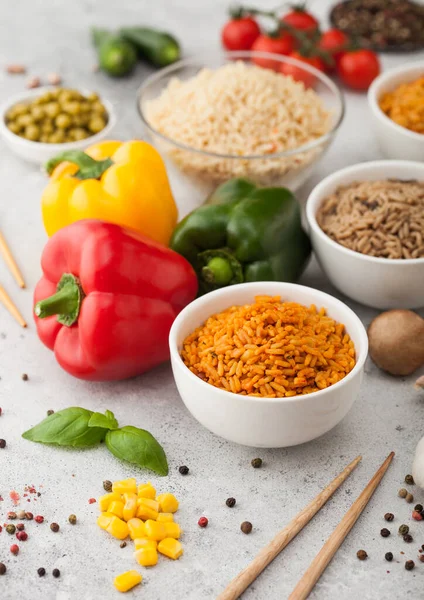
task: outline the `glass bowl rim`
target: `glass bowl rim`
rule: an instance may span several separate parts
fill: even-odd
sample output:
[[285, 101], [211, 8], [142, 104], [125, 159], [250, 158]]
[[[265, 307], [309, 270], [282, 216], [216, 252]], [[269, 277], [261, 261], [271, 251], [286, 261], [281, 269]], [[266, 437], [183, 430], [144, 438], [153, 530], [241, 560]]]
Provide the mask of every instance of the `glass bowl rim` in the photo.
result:
[[255, 58], [271, 59], [281, 63], [289, 63], [315, 76], [333, 92], [339, 105], [339, 114], [338, 118], [329, 131], [318, 138], [292, 149], [274, 153], [264, 154], [239, 155], [219, 153], [198, 149], [173, 139], [154, 128], [148, 121], [141, 105], [144, 93], [149, 86], [182, 67], [198, 63], [201, 69], [207, 67], [206, 61], [202, 68], [202, 57], [211, 56], [205, 54], [185, 58], [170, 65], [149, 76], [138, 88], [136, 94], [136, 109], [144, 125], [150, 133], [159, 137], [164, 141], [181, 149], [211, 158], [244, 160], [275, 159], [292, 156], [315, 148], [332, 138], [342, 123], [345, 113], [345, 101], [341, 89], [323, 72], [297, 59], [273, 53], [254, 51], [223, 51], [219, 53], [224, 60]]

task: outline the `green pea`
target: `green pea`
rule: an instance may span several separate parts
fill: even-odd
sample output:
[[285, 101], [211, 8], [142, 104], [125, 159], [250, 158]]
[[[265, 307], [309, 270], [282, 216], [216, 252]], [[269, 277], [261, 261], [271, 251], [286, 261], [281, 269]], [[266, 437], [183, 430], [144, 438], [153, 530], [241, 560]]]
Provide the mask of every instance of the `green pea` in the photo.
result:
[[41, 129], [42, 133], [46, 134], [50, 134], [54, 132], [55, 129], [51, 120], [45, 120], [41, 125]]
[[13, 121], [7, 124], [8, 128], [12, 133], [18, 134], [21, 132], [22, 128], [17, 122]]
[[69, 102], [63, 103], [62, 107], [63, 111], [71, 115], [76, 115], [80, 113], [81, 111], [81, 107], [79, 102], [75, 101], [71, 101]]
[[94, 116], [90, 121], [88, 125], [90, 131], [94, 133], [97, 133], [103, 130], [106, 124], [104, 119], [98, 116]]
[[39, 105], [33, 105], [30, 110], [34, 121], [41, 121], [45, 115], [45, 112], [43, 106]]
[[70, 116], [65, 113], [61, 113], [56, 117], [55, 121], [55, 125], [59, 128], [61, 129], [65, 129], [67, 128], [71, 125], [72, 121]]
[[76, 141], [81, 140], [86, 138], [90, 135], [89, 134], [85, 129], [81, 128], [74, 128], [70, 130], [69, 131], [69, 136], [71, 139]]
[[33, 124], [34, 121], [32, 116], [31, 115], [27, 113], [28, 114], [22, 114], [17, 117], [16, 121], [21, 127], [25, 127], [31, 124]]
[[54, 101], [55, 102], [49, 102], [49, 103], [45, 105], [44, 109], [47, 116], [51, 118], [54, 118], [58, 116], [60, 112], [60, 107], [58, 102]]
[[63, 130], [58, 130], [53, 133], [49, 135], [49, 142], [52, 143], [63, 143], [65, 140], [65, 134]]
[[24, 136], [29, 140], [34, 141], [38, 141], [40, 136], [40, 129], [37, 125], [33, 124], [29, 125], [25, 128]]
[[106, 112], [105, 109], [105, 108], [101, 102], [97, 101], [92, 104], [92, 109], [93, 113], [97, 113], [102, 115]]

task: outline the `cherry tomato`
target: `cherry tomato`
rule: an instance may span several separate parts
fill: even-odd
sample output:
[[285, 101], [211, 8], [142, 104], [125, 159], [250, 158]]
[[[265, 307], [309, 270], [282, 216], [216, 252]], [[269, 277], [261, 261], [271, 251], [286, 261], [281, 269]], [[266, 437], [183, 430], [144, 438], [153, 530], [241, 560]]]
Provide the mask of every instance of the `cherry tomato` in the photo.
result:
[[281, 20], [296, 29], [305, 32], [311, 33], [317, 30], [319, 26], [319, 22], [313, 15], [309, 13], [301, 7], [294, 7], [292, 11], [286, 14]]
[[343, 53], [337, 63], [337, 73], [344, 84], [356, 90], [366, 90], [377, 76], [380, 72], [380, 63], [377, 55], [371, 50], [362, 49]]
[[[290, 54], [293, 49], [293, 37], [284, 33], [278, 37], [274, 37], [262, 34], [256, 39], [251, 49], [254, 51], [268, 52], [277, 54], [286, 55]], [[264, 68], [279, 69], [280, 63], [276, 64], [275, 60], [256, 57], [252, 59], [255, 64]]]
[[319, 48], [331, 54], [335, 64], [325, 64], [325, 70], [330, 71], [335, 70], [337, 63], [344, 51], [343, 49], [348, 45], [349, 39], [345, 33], [337, 29], [330, 29], [323, 33], [318, 43]]
[[[287, 63], [282, 63], [280, 70], [284, 75], [290, 75], [294, 80], [303, 82], [306, 87], [312, 87], [316, 80], [315, 75], [305, 70], [298, 66]], [[321, 71], [324, 71], [324, 65], [321, 59], [317, 56], [309, 57], [305, 57], [295, 51], [289, 54], [289, 57], [294, 58]]]
[[228, 50], [250, 50], [253, 44], [260, 34], [260, 29], [258, 23], [251, 17], [241, 17], [243, 18], [233, 19], [226, 23], [221, 32], [222, 44]]

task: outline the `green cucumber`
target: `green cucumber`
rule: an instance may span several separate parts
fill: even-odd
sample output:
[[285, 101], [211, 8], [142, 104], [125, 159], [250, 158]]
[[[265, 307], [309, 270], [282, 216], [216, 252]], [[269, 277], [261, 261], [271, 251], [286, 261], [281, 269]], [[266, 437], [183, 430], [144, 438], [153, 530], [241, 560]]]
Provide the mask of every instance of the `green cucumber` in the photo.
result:
[[116, 77], [124, 76], [130, 73], [135, 67], [137, 60], [137, 53], [134, 45], [119, 35], [113, 34], [106, 30], [100, 29], [92, 29], [93, 42], [97, 49], [100, 68], [109, 75]]
[[160, 67], [164, 67], [178, 60], [181, 56], [181, 50], [178, 41], [170, 34], [149, 28], [141, 27], [128, 27], [120, 29], [120, 33], [123, 38], [135, 46], [140, 56], [147, 60], [155, 66]]

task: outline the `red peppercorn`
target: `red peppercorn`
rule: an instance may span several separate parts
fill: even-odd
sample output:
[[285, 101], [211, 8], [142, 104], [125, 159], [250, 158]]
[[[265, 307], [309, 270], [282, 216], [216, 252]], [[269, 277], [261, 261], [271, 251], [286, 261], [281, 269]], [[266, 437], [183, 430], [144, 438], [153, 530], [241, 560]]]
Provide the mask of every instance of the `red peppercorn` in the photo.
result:
[[420, 521], [423, 520], [423, 514], [417, 511], [413, 511], [412, 514], [412, 518], [416, 520], [416, 521]]
[[44, 517], [40, 515], [37, 515], [34, 520], [38, 523], [43, 523], [44, 519]]
[[90, 498], [88, 502], [90, 503], [88, 504], [91, 504], [96, 503], [96, 499], [94, 498]]
[[25, 529], [25, 525], [23, 523], [19, 523], [16, 525], [16, 529], [19, 531], [23, 531]]
[[0, 406], [0, 417], [2, 414], [2, 409]]
[[25, 515], [26, 520], [32, 520], [33, 518], [33, 513], [29, 512], [26, 512]]
[[18, 534], [17, 532], [16, 536], [19, 541], [26, 541], [28, 537], [28, 534], [24, 531], [18, 531]]
[[208, 523], [208, 519], [205, 517], [200, 517], [198, 521], [198, 525], [203, 528], [207, 527]]
[[0, 524], [0, 534], [2, 531], [2, 527]]
[[15, 555], [17, 555], [19, 552], [19, 546], [15, 544], [12, 544], [10, 548], [10, 552]]

